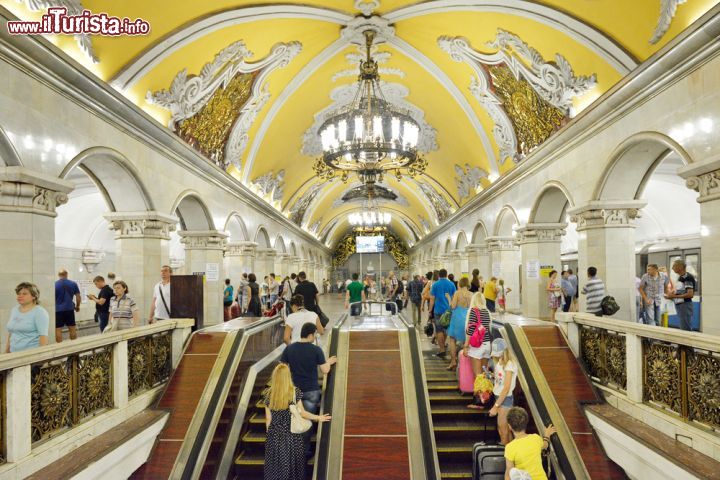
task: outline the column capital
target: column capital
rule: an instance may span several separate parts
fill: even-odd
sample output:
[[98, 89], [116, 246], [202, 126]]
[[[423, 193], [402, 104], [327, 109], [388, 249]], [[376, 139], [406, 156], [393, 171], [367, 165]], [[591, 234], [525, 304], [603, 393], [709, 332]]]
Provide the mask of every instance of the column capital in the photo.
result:
[[500, 251], [517, 250], [517, 241], [516, 237], [512, 236], [494, 236], [490, 237], [486, 237], [485, 241], [487, 246], [488, 251]]
[[486, 244], [470, 244], [465, 247], [466, 254], [471, 255], [488, 255], [488, 248]]
[[466, 255], [466, 253], [464, 250], [460, 249], [455, 249], [451, 251], [451, 257], [454, 258], [460, 258]]
[[678, 174], [685, 179], [687, 187], [698, 192], [699, 196], [697, 200], [700, 203], [720, 199], [720, 154], [707, 160], [690, 164], [679, 169]]
[[56, 208], [68, 202], [68, 193], [74, 189], [73, 183], [56, 177], [22, 167], [0, 167], [0, 211], [30, 213], [53, 217], [57, 217]]
[[577, 231], [599, 228], [634, 228], [634, 220], [641, 216], [641, 210], [648, 202], [640, 200], [630, 200], [628, 201], [592, 201], [585, 205], [568, 210], [571, 220], [577, 224]]
[[277, 252], [275, 249], [266, 247], [258, 247], [257, 246], [256, 251], [257, 256], [267, 258], [273, 258], [276, 256]]
[[231, 242], [227, 243], [225, 250], [225, 256], [246, 256], [255, 257], [255, 250], [257, 246], [257, 243], [249, 241], [241, 241], [237, 242]]
[[176, 217], [166, 215], [156, 211], [144, 211], [140, 212], [111, 212], [102, 215], [109, 223], [109, 228], [116, 231], [116, 239], [131, 238], [153, 238], [165, 240], [169, 240], [169, 233], [174, 228], [178, 221]]
[[228, 234], [226, 233], [215, 230], [209, 230], [207, 231], [180, 231], [178, 233], [181, 238], [180, 242], [184, 245], [186, 250], [224, 250], [225, 246], [226, 246]]
[[518, 237], [517, 238], [520, 245], [528, 243], [558, 243], [562, 241], [562, 237], [565, 233], [567, 225], [566, 223], [529, 223], [517, 230]]

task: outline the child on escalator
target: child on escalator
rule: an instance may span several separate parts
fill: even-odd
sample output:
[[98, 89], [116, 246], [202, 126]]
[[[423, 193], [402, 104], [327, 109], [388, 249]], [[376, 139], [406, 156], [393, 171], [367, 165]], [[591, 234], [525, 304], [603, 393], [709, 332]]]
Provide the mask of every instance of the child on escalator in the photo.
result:
[[506, 461], [506, 480], [518, 480], [522, 479], [541, 480], [547, 480], [547, 476], [542, 464], [542, 451], [549, 448], [551, 436], [556, 433], [556, 429], [552, 424], [545, 428], [542, 439], [538, 434], [527, 434], [526, 430], [529, 419], [527, 412], [521, 407], [511, 407], [507, 414], [507, 421], [512, 432], [514, 439], [506, 445], [504, 454]]

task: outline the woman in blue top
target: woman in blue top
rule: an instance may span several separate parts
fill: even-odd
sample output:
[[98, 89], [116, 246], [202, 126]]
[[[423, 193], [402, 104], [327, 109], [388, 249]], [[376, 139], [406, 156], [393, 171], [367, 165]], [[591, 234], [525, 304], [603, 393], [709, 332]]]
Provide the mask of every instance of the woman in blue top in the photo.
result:
[[17, 297], [18, 305], [11, 310], [10, 319], [7, 326], [8, 332], [8, 339], [6, 349], [6, 353], [16, 352], [41, 346], [48, 344], [49, 315], [45, 309], [39, 305], [39, 290], [35, 284], [24, 282], [18, 285], [15, 290]]
[[232, 318], [231, 312], [231, 308], [233, 301], [233, 286], [231, 285], [231, 281], [229, 278], [225, 280], [225, 287], [223, 295], [224, 316], [224, 320], [227, 321]]

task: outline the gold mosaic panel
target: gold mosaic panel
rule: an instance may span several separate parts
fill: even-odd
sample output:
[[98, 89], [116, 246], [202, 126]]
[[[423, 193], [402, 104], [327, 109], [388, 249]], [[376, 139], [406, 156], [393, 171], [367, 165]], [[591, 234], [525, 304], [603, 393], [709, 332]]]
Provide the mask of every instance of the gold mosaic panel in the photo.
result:
[[494, 92], [501, 100], [505, 111], [510, 119], [517, 137], [519, 153], [524, 156], [540, 145], [546, 140], [566, 122], [566, 116], [562, 111], [540, 97], [528, 82], [524, 80], [518, 80], [506, 66], [501, 65], [487, 67], [491, 78]]
[[[380, 233], [363, 233], [362, 235], [368, 236], [385, 235], [385, 251], [391, 255], [400, 269], [406, 269], [409, 265], [409, 259], [406, 245], [392, 233], [387, 231]], [[353, 232], [344, 236], [335, 249], [333, 253], [333, 265], [337, 267], [344, 264], [356, 250], [355, 235]]]
[[32, 366], [31, 395], [31, 433], [33, 442], [37, 442], [50, 436], [54, 433], [72, 425], [73, 421], [73, 404], [72, 359], [68, 358], [44, 364]]
[[112, 370], [112, 347], [108, 346], [82, 355], [77, 357], [78, 388], [77, 403], [78, 421], [102, 411], [113, 407]]
[[251, 97], [253, 85], [258, 72], [237, 75], [224, 87], [218, 88], [206, 104], [193, 116], [179, 123], [176, 129], [176, 133], [195, 149], [218, 164], [224, 166], [225, 148], [232, 128], [241, 114], [243, 107]]

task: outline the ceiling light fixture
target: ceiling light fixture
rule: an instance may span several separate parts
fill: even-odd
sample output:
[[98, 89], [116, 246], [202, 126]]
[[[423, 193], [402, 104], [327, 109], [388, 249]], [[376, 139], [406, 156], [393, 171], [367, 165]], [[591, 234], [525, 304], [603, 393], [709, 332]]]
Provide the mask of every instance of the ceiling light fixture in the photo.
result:
[[319, 129], [323, 154], [314, 165], [314, 171], [322, 179], [330, 179], [339, 175], [344, 182], [348, 181], [349, 173], [354, 172], [363, 184], [372, 184], [382, 181], [384, 173], [390, 171], [399, 179], [405, 174], [413, 176], [423, 173], [427, 165], [427, 161], [419, 155], [417, 148], [420, 134], [420, 127], [408, 112], [391, 104], [385, 100], [380, 87], [378, 65], [371, 55], [371, 48], [376, 34], [373, 30], [363, 32], [366, 42], [366, 58], [360, 65], [357, 91], [352, 102], [330, 115]]

